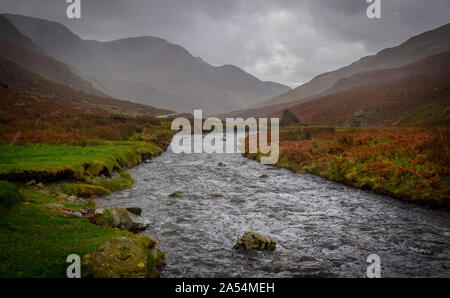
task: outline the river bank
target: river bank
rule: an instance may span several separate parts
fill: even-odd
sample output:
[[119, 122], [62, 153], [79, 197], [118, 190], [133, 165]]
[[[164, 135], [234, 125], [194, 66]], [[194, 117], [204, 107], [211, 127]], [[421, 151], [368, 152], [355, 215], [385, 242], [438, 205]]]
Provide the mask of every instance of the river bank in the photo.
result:
[[135, 181], [126, 170], [156, 157], [167, 149], [167, 142], [114, 141], [92, 141], [82, 145], [48, 144], [0, 145], [0, 180], [8, 180], [9, 182], [1, 181], [0, 206], [0, 277], [66, 277], [67, 256], [71, 254], [83, 256], [94, 251], [100, 244], [121, 236], [132, 238], [141, 243], [151, 243], [151, 249], [144, 250], [147, 255], [147, 277], [158, 275], [158, 268], [164, 260], [164, 254], [155, 248], [156, 241], [149, 237], [139, 236], [128, 231], [112, 228], [110, 214], [105, 213], [95, 217], [95, 226], [87, 215], [93, 213], [97, 206], [91, 197], [107, 194], [134, 186]]
[[[448, 127], [444, 126], [434, 127], [359, 128], [303, 127], [285, 127], [280, 132], [280, 157], [275, 167], [284, 168], [297, 172], [306, 172], [357, 188], [366, 189], [407, 201], [427, 204], [432, 206], [450, 208], [450, 169], [449, 150], [450, 140]], [[257, 160], [261, 159], [259, 154], [245, 154], [247, 158]]]

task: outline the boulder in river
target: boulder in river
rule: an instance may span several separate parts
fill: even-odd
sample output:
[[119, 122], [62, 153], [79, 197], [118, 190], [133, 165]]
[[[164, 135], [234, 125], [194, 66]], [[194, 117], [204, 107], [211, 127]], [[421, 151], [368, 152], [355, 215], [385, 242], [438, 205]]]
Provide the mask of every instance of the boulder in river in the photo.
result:
[[[117, 207], [119, 208], [114, 208], [108, 209], [111, 215], [113, 220], [113, 226], [123, 230], [128, 230], [134, 232], [140, 231], [145, 229], [148, 225], [144, 218], [128, 210], [132, 207]], [[136, 212], [138, 210], [130, 209]], [[142, 212], [142, 210], [139, 211]]]
[[144, 278], [148, 276], [147, 271], [147, 254], [142, 244], [139, 243], [134, 239], [127, 237], [118, 237], [112, 239], [105, 243], [99, 246], [97, 250], [84, 256], [82, 261], [83, 267], [83, 274], [85, 277], [100, 278]]
[[264, 179], [270, 177], [266, 174], [264, 174], [259, 177], [260, 179]]
[[272, 238], [268, 236], [254, 232], [250, 231], [244, 234], [236, 243], [234, 246], [235, 249], [245, 250], [249, 251], [258, 250], [262, 251], [263, 250], [267, 250], [271, 251], [275, 250], [276, 246], [276, 241]]

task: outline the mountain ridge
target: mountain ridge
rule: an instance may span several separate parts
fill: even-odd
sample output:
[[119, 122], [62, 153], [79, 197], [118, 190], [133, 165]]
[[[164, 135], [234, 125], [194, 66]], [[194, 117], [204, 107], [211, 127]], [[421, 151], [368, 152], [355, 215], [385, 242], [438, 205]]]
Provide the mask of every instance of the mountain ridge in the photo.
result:
[[26, 35], [51, 56], [75, 68], [87, 78], [93, 78], [102, 86], [109, 95], [118, 98], [126, 98], [136, 102], [164, 107], [181, 112], [190, 112], [197, 107], [206, 110], [205, 114], [219, 112], [230, 111], [249, 107], [265, 99], [289, 91], [289, 87], [273, 82], [264, 82], [235, 66], [231, 68], [227, 66], [213, 66], [195, 57], [180, 45], [173, 44], [162, 38], [150, 36], [133, 37], [105, 42], [82, 39], [64, 26], [57, 23], [35, 18], [8, 14], [4, 15]]
[[254, 106], [254, 108], [296, 101], [306, 102], [311, 100], [316, 96], [326, 91], [330, 88], [339, 80], [361, 72], [375, 70], [405, 66], [432, 55], [441, 53], [450, 50], [450, 23], [440, 27], [427, 31], [412, 37], [399, 45], [381, 50], [377, 54], [364, 57], [348, 65], [333, 71], [323, 73], [317, 76], [310, 81], [281, 95], [269, 99], [259, 104]]

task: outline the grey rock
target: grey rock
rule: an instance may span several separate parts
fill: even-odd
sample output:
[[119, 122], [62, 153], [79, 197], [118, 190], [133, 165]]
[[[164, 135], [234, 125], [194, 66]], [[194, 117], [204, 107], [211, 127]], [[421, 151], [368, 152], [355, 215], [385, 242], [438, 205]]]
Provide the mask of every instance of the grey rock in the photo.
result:
[[113, 226], [123, 230], [128, 230], [134, 232], [140, 231], [145, 229], [148, 225], [144, 218], [130, 212], [126, 208], [121, 207], [117, 208], [113, 208], [109, 209], [113, 220]]

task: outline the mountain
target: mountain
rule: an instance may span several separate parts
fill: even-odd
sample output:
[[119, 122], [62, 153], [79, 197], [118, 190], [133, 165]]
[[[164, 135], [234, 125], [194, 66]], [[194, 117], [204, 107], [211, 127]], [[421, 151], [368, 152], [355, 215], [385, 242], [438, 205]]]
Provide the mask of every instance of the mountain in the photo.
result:
[[260, 107], [297, 101], [298, 103], [310, 101], [333, 86], [340, 80], [358, 73], [383, 69], [405, 66], [418, 61], [429, 56], [445, 52], [450, 50], [450, 23], [438, 28], [413, 37], [400, 45], [395, 47], [382, 50], [376, 55], [365, 57], [354, 63], [338, 70], [322, 74], [316, 77], [311, 81], [281, 95], [269, 99], [254, 107]]
[[114, 115], [141, 116], [151, 116], [170, 113], [172, 112], [168, 110], [162, 110], [154, 107], [106, 97], [91, 94], [78, 90], [73, 89], [66, 85], [43, 77], [30, 71], [10, 60], [0, 55], [0, 85], [2, 105], [9, 102], [0, 112], [0, 114], [5, 114], [5, 109], [9, 114], [14, 107], [24, 110], [32, 115], [41, 114], [55, 114], [62, 113], [61, 108], [67, 116], [71, 112], [90, 114], [100, 113]]
[[34, 51], [38, 53], [43, 53], [42, 49], [35, 45], [30, 38], [22, 34], [9, 20], [4, 17], [0, 15], [0, 38], [13, 41], [19, 45], [27, 49]]
[[70, 70], [68, 66], [52, 58], [47, 56], [43, 50], [32, 42], [29, 38], [23, 35], [15, 26], [2, 16], [0, 16], [0, 55], [9, 59], [32, 72], [36, 73], [52, 80], [63, 83], [77, 90], [80, 90], [95, 95], [106, 96], [105, 94], [95, 89], [90, 82], [82, 79]]
[[5, 16], [24, 34], [29, 37], [48, 54], [61, 61], [72, 66], [76, 73], [82, 74], [82, 77], [91, 81], [95, 87], [117, 98], [126, 98], [141, 103], [162, 106], [180, 112], [192, 112], [194, 108], [202, 108], [206, 114], [223, 112], [247, 108], [260, 102], [266, 98], [278, 95], [290, 90], [290, 88], [273, 82], [264, 82], [234, 66], [228, 65], [217, 67], [210, 65], [199, 58], [191, 55], [186, 49], [160, 38], [147, 36], [130, 38], [107, 42], [102, 42], [82, 39], [60, 24], [40, 19], [9, 14]]
[[[321, 125], [344, 126], [361, 125], [378, 126], [395, 125], [418, 124], [450, 121], [450, 51], [434, 55], [404, 67], [367, 72], [338, 81], [328, 94], [307, 102], [292, 105], [288, 108], [303, 122], [312, 125]], [[265, 116], [272, 117], [280, 117], [282, 112], [280, 104], [270, 113], [269, 111], [272, 105], [259, 110], [265, 112]]]

